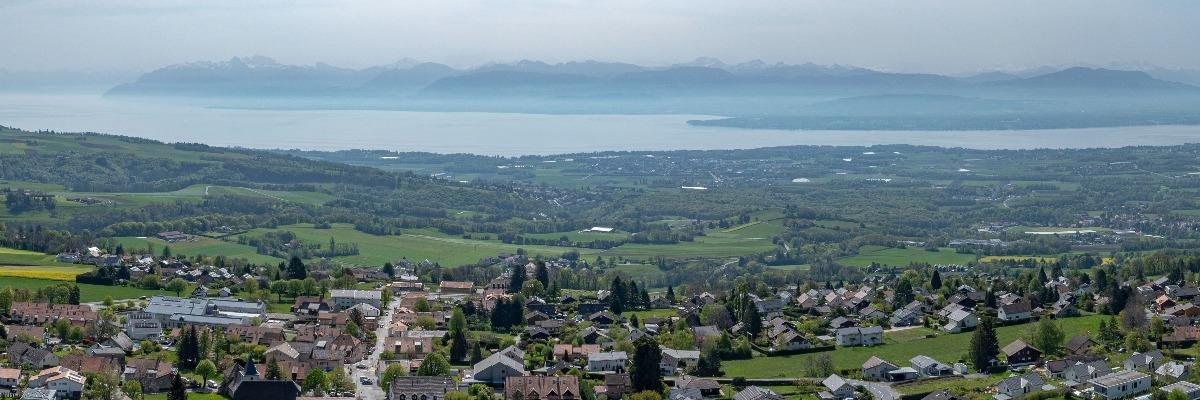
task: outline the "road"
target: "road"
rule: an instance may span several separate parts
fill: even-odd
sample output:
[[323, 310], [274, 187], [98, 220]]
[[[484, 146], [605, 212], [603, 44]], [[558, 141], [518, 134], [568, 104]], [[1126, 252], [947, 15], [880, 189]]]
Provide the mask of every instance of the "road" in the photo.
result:
[[854, 385], [865, 387], [873, 395], [875, 400], [900, 400], [901, 394], [896, 391], [889, 385], [884, 383], [863, 381], [859, 380], [846, 380]]
[[[380, 387], [376, 377], [376, 370], [387, 336], [388, 330], [393, 318], [393, 309], [399, 306], [400, 299], [396, 298], [380, 312], [382, 313], [379, 319], [379, 327], [376, 331], [376, 342], [373, 350], [364, 361], [354, 364], [349, 364], [345, 367], [357, 386], [356, 398], [366, 400], [386, 400], [386, 395]], [[361, 380], [364, 376], [372, 381], [372, 385], [364, 385]], [[365, 364], [366, 368], [362, 369], [357, 368], [357, 364]], [[389, 290], [385, 286], [384, 290]]]

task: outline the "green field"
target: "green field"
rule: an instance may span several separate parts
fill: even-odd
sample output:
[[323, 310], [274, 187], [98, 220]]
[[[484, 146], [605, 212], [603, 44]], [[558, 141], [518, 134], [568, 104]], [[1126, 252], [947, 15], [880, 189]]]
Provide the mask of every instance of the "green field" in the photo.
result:
[[0, 247], [0, 266], [71, 266], [71, 264], [66, 264], [57, 262], [54, 256], [36, 252], [14, 249]]
[[[250, 231], [247, 235], [260, 235], [268, 231], [281, 230], [292, 231], [300, 241], [312, 243], [327, 243], [332, 236], [339, 243], [356, 243], [361, 254], [351, 256], [335, 257], [335, 260], [351, 264], [379, 266], [387, 262], [394, 262], [404, 257], [410, 260], [419, 261], [427, 259], [449, 266], [454, 266], [474, 263], [485, 257], [495, 256], [500, 253], [515, 253], [518, 248], [523, 248], [531, 254], [539, 254], [556, 257], [569, 250], [578, 250], [582, 256], [596, 256], [597, 250], [547, 246], [518, 246], [495, 241], [474, 240], [442, 235], [426, 230], [394, 236], [373, 235], [357, 231], [349, 224], [335, 224], [329, 229], [316, 229], [310, 224], [300, 224], [279, 227], [275, 229], [257, 229]], [[253, 249], [246, 247], [252, 254]]]
[[212, 256], [220, 256], [244, 258], [254, 263], [265, 264], [275, 264], [284, 260], [274, 257], [258, 254], [255, 248], [227, 241], [197, 236], [193, 236], [190, 240], [171, 243], [155, 238], [121, 237], [115, 239], [124, 246], [127, 251], [153, 249], [153, 254], [160, 255], [163, 248], [169, 246], [173, 254], [177, 255], [181, 254], [189, 256], [201, 255]]
[[558, 240], [565, 236], [569, 241], [578, 242], [585, 242], [605, 240], [612, 241], [627, 239], [630, 235], [626, 232], [617, 231], [606, 233], [599, 232], [571, 231], [569, 232], [561, 232], [534, 234], [525, 234], [521, 236], [546, 240]]
[[[926, 355], [948, 364], [953, 363], [965, 358], [972, 333], [942, 334], [934, 338], [923, 338], [922, 336], [933, 331], [917, 327], [913, 332], [906, 331], [885, 333], [885, 345], [870, 347], [841, 348], [824, 352], [831, 355], [836, 369], [860, 369], [862, 363], [874, 355], [898, 365], [909, 365], [909, 359], [917, 355]], [[819, 353], [775, 357], [758, 356], [747, 360], [735, 360], [724, 362], [723, 366], [727, 377], [770, 378], [792, 378], [801, 376], [807, 359]], [[1096, 330], [1102, 316], [1086, 316], [1058, 320], [1067, 338], [1077, 334]], [[1001, 347], [1021, 337], [1026, 330], [1032, 328], [1035, 324], [1024, 324], [997, 328], [997, 335]]]
[[839, 259], [837, 261], [844, 265], [863, 267], [868, 266], [873, 263], [890, 266], [906, 266], [913, 262], [935, 264], [956, 264], [963, 265], [975, 260], [976, 256], [969, 254], [960, 254], [949, 248], [942, 248], [935, 252], [927, 251], [922, 248], [911, 247], [902, 249], [871, 245], [860, 247], [858, 255]]
[[[109, 286], [86, 284], [78, 284], [80, 291], [80, 301], [85, 302], [96, 302], [101, 301], [110, 296], [115, 300], [126, 299], [133, 299], [142, 296], [165, 295], [175, 295], [175, 292], [161, 291], [156, 291], [120, 286]], [[32, 290], [64, 283], [60, 281], [11, 277], [0, 277], [0, 288], [11, 287], [15, 289], [23, 289]]]

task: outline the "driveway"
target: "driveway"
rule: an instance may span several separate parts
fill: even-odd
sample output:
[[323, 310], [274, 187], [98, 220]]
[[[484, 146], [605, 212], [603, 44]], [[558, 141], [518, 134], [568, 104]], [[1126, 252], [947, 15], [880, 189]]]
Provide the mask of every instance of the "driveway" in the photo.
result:
[[865, 387], [873, 395], [876, 400], [900, 400], [901, 394], [896, 391], [889, 385], [885, 383], [856, 380], [846, 380], [854, 385]]

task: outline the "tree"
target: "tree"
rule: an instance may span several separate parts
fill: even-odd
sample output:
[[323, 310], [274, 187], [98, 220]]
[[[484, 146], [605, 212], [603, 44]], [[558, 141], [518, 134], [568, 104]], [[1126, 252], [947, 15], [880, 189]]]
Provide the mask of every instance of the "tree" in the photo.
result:
[[527, 297], [535, 297], [540, 296], [544, 293], [544, 288], [543, 284], [539, 281], [535, 280], [526, 281], [521, 289], [521, 294]]
[[187, 392], [181, 377], [182, 374], [175, 374], [172, 383], [171, 387], [167, 395], [167, 400], [187, 400]]
[[1047, 317], [1043, 317], [1038, 323], [1032, 336], [1029, 343], [1034, 347], [1038, 348], [1046, 355], [1057, 355], [1062, 353], [1065, 335], [1056, 322]]
[[217, 374], [217, 369], [213, 362], [205, 358], [196, 365], [195, 372], [200, 375], [203, 381], [207, 382], [208, 378]]
[[519, 291], [524, 287], [524, 283], [526, 279], [526, 270], [524, 264], [517, 264], [512, 268], [508, 290], [509, 293], [515, 293]]
[[930, 280], [930, 285], [931, 289], [936, 290], [940, 289], [942, 285], [942, 279], [939, 271], [935, 269], [934, 270]]
[[994, 325], [994, 319], [989, 316], [984, 316], [973, 334], [970, 345], [970, 360], [977, 371], [985, 374], [992, 365], [992, 360], [995, 360], [999, 354], [999, 347]]
[[763, 322], [758, 312], [757, 307], [753, 301], [745, 301], [742, 319], [743, 329], [749, 334], [752, 339], [757, 338], [762, 331], [763, 327]]
[[388, 275], [389, 278], [394, 278], [395, 276], [395, 268], [393, 264], [389, 262], [385, 262], [382, 268], [382, 272]]
[[834, 372], [834, 367], [831, 355], [827, 353], [822, 353], [809, 358], [805, 371], [806, 376], [811, 377], [826, 377], [830, 375]]
[[452, 343], [449, 352], [451, 361], [460, 362], [466, 361], [468, 354], [468, 345], [464, 330], [460, 329], [452, 331]]
[[181, 294], [187, 287], [187, 282], [180, 278], [174, 278], [167, 282], [166, 289], [175, 292], [177, 296]]
[[408, 370], [406, 366], [396, 363], [388, 364], [381, 378], [380, 385], [386, 394], [389, 392], [391, 383], [395, 380], [396, 377], [407, 376]]
[[541, 283], [544, 287], [548, 287], [550, 284], [549, 271], [544, 262], [539, 261], [536, 265], [535, 270], [535, 279]]
[[1189, 400], [1189, 398], [1184, 392], [1179, 389], [1173, 389], [1167, 396], [1167, 400]]
[[464, 313], [461, 307], [456, 307], [452, 313], [452, 316], [449, 323], [449, 328], [451, 332], [456, 331], [465, 331], [467, 327], [467, 321]]
[[1145, 307], [1141, 303], [1140, 296], [1134, 295], [1127, 299], [1124, 309], [1119, 314], [1122, 327], [1129, 332], [1139, 332], [1145, 329], [1147, 320]]
[[718, 377], [724, 375], [724, 373], [721, 368], [721, 360], [717, 349], [713, 348], [702, 353], [692, 373], [697, 376], [706, 377]]
[[662, 372], [660, 366], [662, 357], [660, 345], [653, 339], [647, 335], [639, 338], [634, 342], [635, 350], [630, 375], [632, 385], [635, 391], [658, 391], [662, 389]]
[[617, 315], [621, 315], [626, 310], [627, 289], [619, 275], [618, 277], [614, 277], [610, 285], [610, 293], [608, 299], [610, 311]]
[[340, 392], [353, 392], [356, 388], [355, 384], [349, 377], [344, 369], [341, 366], [337, 367], [327, 375], [329, 382], [328, 386], [334, 390]]
[[120, 383], [117, 377], [108, 373], [96, 373], [89, 376], [87, 382], [87, 386], [81, 398], [88, 400], [117, 400], [120, 396]]
[[291, 279], [304, 280], [307, 276], [307, 271], [305, 266], [301, 259], [297, 256], [292, 256], [287, 265], [287, 273], [289, 278]]
[[132, 400], [143, 400], [143, 390], [141, 384], [136, 380], [131, 379], [126, 381], [122, 387], [122, 391]]
[[673, 289], [673, 286], [668, 286], [666, 294], [666, 298], [670, 303], [674, 304], [676, 301], [676, 296]]
[[417, 373], [418, 376], [446, 376], [450, 374], [450, 364], [442, 354], [438, 352], [434, 352], [425, 357], [418, 368]]
[[272, 359], [268, 364], [266, 373], [265, 378], [267, 380], [281, 380], [283, 377], [283, 372], [276, 359]]
[[319, 395], [323, 392], [328, 382], [326, 375], [321, 369], [312, 369], [307, 375], [303, 382], [303, 388], [306, 392], [310, 391]]

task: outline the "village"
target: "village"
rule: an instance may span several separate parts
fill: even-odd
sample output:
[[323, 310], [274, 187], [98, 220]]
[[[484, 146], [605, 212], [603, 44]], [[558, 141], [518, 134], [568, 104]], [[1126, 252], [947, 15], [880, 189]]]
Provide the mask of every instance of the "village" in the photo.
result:
[[[500, 259], [505, 271], [485, 282], [421, 280], [408, 260], [382, 269], [284, 270], [308, 275], [304, 280], [276, 280], [258, 268], [242, 273], [167, 257], [106, 254], [95, 248], [58, 258], [116, 270], [130, 282], [153, 280], [182, 292], [178, 282], [186, 282], [189, 293], [80, 304], [76, 296], [41, 298], [24, 291], [0, 293], [5, 315], [6, 368], [0, 369], [0, 384], [9, 396], [31, 399], [103, 398], [105, 392], [176, 396], [208, 392], [232, 399], [356, 398], [377, 400], [532, 399], [667, 398], [674, 400], [820, 398], [930, 399], [987, 398], [999, 399], [1077, 397], [1101, 399], [1146, 398], [1178, 391], [1193, 399], [1200, 398], [1200, 385], [1192, 384], [1194, 353], [1183, 351], [1200, 339], [1194, 320], [1200, 316], [1200, 289], [1180, 275], [1119, 282], [1098, 268], [1093, 276], [1084, 271], [1040, 270], [1016, 277], [994, 276], [959, 267], [915, 268], [898, 275], [873, 274], [859, 282], [810, 282], [778, 288], [741, 282], [730, 292], [648, 290], [618, 276], [602, 290], [560, 290], [554, 277], [573, 266], [571, 260], [537, 260], [514, 254]], [[909, 347], [891, 338], [922, 331], [926, 343], [970, 338], [968, 348]], [[792, 375], [737, 376], [730, 372], [781, 362], [794, 365]], [[263, 295], [294, 298], [286, 312], [265, 302]], [[962, 382], [989, 382], [977, 392], [959, 393]], [[1067, 334], [1061, 326], [1084, 320], [1099, 322]], [[996, 334], [1009, 328], [1021, 329], [1021, 335]], [[914, 397], [910, 387], [930, 388]]]

